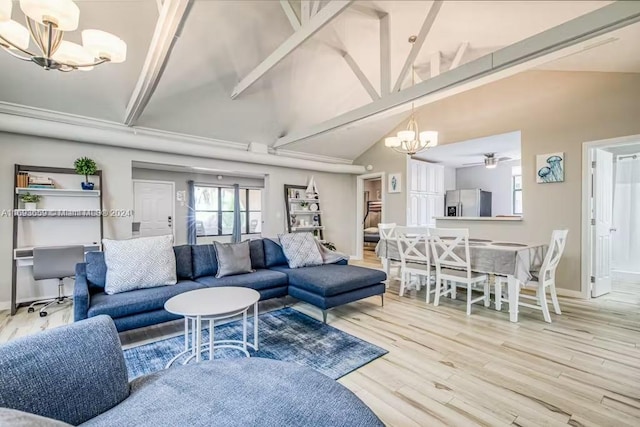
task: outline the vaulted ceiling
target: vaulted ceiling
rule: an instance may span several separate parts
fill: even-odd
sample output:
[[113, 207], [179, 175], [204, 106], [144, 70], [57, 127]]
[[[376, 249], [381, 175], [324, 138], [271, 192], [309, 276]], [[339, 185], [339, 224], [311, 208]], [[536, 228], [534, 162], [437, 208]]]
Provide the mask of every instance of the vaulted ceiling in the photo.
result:
[[[303, 2], [292, 0], [288, 2], [296, 16], [286, 16], [283, 1], [218, 1], [194, 0], [189, 6], [161, 76], [148, 103], [132, 125], [244, 144], [255, 142], [272, 146], [283, 135], [318, 124], [371, 102], [385, 93], [381, 88], [381, 18], [388, 18], [390, 86], [396, 85], [411, 48], [407, 37], [419, 33], [434, 5], [432, 1], [355, 1], [233, 100], [231, 95], [239, 82], [294, 34], [295, 21], [310, 10], [318, 14], [302, 21], [306, 26], [331, 4], [328, 0]], [[117, 34], [128, 43], [128, 60], [122, 64], [106, 64], [88, 72], [62, 73], [42, 70], [30, 63], [18, 61], [0, 51], [0, 101], [114, 122], [123, 123], [129, 103], [144, 65], [159, 16], [159, 2], [152, 0], [80, 0], [80, 29], [98, 28]], [[462, 64], [611, 3], [598, 1], [448, 1], [441, 6], [414, 61], [418, 81], [450, 69], [453, 62]], [[284, 149], [350, 160], [354, 159], [407, 117], [404, 109], [377, 119], [359, 122], [288, 145]], [[558, 67], [580, 70], [593, 62], [573, 60]], [[398, 85], [404, 89], [411, 84], [408, 72]], [[79, 42], [80, 35], [78, 31], [66, 35], [69, 40]], [[14, 3], [14, 19], [21, 21], [18, 3]]]

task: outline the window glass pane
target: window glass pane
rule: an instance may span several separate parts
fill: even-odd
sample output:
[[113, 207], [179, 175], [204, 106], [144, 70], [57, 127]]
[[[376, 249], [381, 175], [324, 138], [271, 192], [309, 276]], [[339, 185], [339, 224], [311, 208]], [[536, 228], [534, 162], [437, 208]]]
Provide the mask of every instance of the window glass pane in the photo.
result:
[[240, 210], [242, 211], [246, 211], [247, 209], [247, 205], [246, 207], [247, 201], [247, 189], [240, 189], [239, 193], [240, 199]]
[[514, 194], [514, 214], [518, 215], [522, 214], [523, 210], [522, 205], [522, 191], [515, 191]]
[[261, 202], [262, 198], [261, 194], [262, 190], [248, 190], [249, 194], [249, 206], [250, 210], [255, 211], [260, 211], [261, 209]]
[[218, 235], [218, 214], [215, 212], [196, 212], [195, 218], [196, 220], [196, 232], [198, 236]]
[[233, 212], [222, 212], [222, 234], [232, 234], [233, 230], [233, 216], [234, 216]]
[[234, 209], [234, 189], [232, 188], [221, 188], [220, 190], [222, 194], [222, 199], [221, 210], [226, 211], [233, 211]]
[[249, 215], [249, 233], [261, 233], [262, 217], [262, 216], [261, 212], [250, 212]]
[[195, 206], [196, 210], [218, 210], [218, 189], [211, 187], [199, 187], [195, 186]]
[[517, 190], [521, 190], [522, 188], [522, 176], [514, 176], [514, 189]]

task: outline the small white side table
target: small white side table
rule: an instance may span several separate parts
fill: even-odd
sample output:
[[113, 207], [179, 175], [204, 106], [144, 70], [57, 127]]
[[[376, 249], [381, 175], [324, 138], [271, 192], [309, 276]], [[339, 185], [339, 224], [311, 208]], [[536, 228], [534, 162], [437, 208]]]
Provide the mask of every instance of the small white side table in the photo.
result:
[[[217, 287], [197, 290], [186, 292], [171, 298], [164, 305], [165, 310], [171, 313], [184, 316], [185, 328], [184, 334], [185, 342], [185, 349], [169, 361], [166, 366], [168, 368], [177, 360], [185, 354], [192, 353], [182, 364], [186, 364], [195, 358], [196, 362], [201, 362], [201, 353], [209, 349], [209, 360], [213, 360], [215, 348], [232, 348], [243, 352], [249, 358], [248, 346], [258, 351], [258, 302], [261, 294], [252, 289], [240, 287]], [[215, 341], [214, 336], [215, 321], [229, 318], [242, 313], [243, 337], [242, 341], [236, 340], [223, 340]], [[253, 321], [254, 325], [253, 338], [253, 343], [249, 343], [247, 335], [248, 311], [253, 305]], [[202, 344], [202, 321], [209, 321], [209, 338], [208, 343]], [[191, 335], [191, 346], [188, 340]], [[190, 325], [191, 322], [191, 334], [189, 333]]]

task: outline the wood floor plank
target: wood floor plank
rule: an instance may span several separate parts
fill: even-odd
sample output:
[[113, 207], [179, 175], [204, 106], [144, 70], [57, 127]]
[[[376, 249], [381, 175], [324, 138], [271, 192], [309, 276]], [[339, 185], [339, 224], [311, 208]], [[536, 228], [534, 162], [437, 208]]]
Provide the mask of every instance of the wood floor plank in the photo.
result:
[[[444, 298], [440, 306], [426, 305], [424, 291], [409, 290], [403, 297], [398, 296], [398, 281], [393, 281], [385, 297], [385, 306], [381, 306], [378, 296], [330, 310], [328, 320], [330, 325], [388, 350], [388, 354], [342, 377], [339, 381], [354, 392], [389, 426], [457, 425], [574, 426], [609, 425], [613, 426], [640, 425], [640, 312], [635, 298], [640, 299], [640, 288], [615, 284], [613, 294], [587, 301], [560, 297], [563, 315], [552, 314], [553, 324], [544, 323], [540, 311], [522, 308], [519, 323], [509, 323], [506, 308], [499, 312], [475, 304], [471, 316], [466, 316], [463, 296], [454, 301]], [[15, 317], [5, 311], [0, 312], [0, 343], [70, 323], [73, 319], [70, 305], [55, 308], [45, 319], [22, 308]], [[183, 323], [179, 321], [121, 333], [122, 346], [131, 347], [182, 333]], [[261, 303], [260, 312], [290, 306], [320, 321], [322, 313], [315, 307], [285, 297]], [[368, 253], [361, 265], [376, 268], [381, 267], [373, 255]]]

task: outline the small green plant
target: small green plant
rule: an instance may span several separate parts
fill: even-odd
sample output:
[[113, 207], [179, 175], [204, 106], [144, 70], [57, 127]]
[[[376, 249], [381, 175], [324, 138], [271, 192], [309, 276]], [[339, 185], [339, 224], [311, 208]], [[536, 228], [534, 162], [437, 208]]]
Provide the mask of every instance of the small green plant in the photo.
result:
[[28, 192], [26, 193], [25, 193], [20, 196], [20, 200], [24, 203], [37, 203], [41, 200], [41, 196], [39, 195], [32, 194]]
[[309, 202], [305, 201], [301, 201], [300, 203], [300, 207], [303, 209], [305, 209], [309, 206]]
[[89, 182], [88, 176], [95, 174], [97, 170], [97, 166], [94, 160], [87, 157], [82, 157], [75, 160], [74, 164], [75, 170], [77, 174], [85, 176], [85, 182]]

